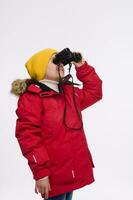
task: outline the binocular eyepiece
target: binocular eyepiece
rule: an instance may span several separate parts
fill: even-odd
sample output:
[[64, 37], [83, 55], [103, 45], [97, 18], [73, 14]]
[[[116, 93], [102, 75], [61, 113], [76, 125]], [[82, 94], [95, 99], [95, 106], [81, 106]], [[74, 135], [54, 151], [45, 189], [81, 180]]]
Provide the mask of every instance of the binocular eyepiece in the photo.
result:
[[66, 48], [64, 49], [55, 55], [54, 60], [53, 58], [53, 63], [57, 65], [61, 63], [65, 66], [66, 65], [72, 62], [72, 61], [76, 62], [80, 62], [82, 59], [82, 55], [79, 53], [75, 53], [71, 52], [69, 48]]

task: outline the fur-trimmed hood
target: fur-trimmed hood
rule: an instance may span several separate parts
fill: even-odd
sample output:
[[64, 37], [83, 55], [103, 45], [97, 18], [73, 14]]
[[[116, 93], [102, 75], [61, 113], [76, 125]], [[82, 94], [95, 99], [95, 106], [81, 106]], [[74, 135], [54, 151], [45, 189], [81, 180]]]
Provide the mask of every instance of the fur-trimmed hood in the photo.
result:
[[24, 93], [26, 90], [29, 84], [31, 79], [25, 78], [27, 79], [15, 79], [11, 84], [11, 88], [10, 93], [16, 95], [14, 96], [18, 96]]

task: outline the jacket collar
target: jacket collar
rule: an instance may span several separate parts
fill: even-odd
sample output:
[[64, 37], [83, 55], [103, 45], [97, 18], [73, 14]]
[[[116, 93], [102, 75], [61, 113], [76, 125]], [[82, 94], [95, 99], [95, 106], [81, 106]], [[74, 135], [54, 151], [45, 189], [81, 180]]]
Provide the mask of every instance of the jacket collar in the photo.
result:
[[29, 85], [27, 89], [27, 91], [28, 91], [39, 94], [41, 96], [50, 96], [56, 94], [60, 94], [54, 90], [46, 85], [44, 83], [43, 85], [43, 89], [41, 88], [37, 85], [32, 83], [32, 84]]
[[27, 91], [34, 92], [32, 93], [37, 93], [41, 96], [47, 96], [56, 95], [54, 94], [58, 95], [62, 93], [63, 92], [63, 88], [67, 85], [73, 85], [71, 86], [76, 85], [80, 85], [80, 84], [72, 82], [68, 80], [64, 81], [66, 82], [60, 83], [57, 84], [59, 89], [59, 92], [56, 91], [47, 85], [36, 80], [31, 79], [29, 86], [27, 87]]
[[[59, 86], [58, 88], [59, 81], [52, 80], [45, 79], [38, 81], [46, 85], [50, 88], [59, 93]], [[45, 85], [44, 87], [46, 87]], [[45, 90], [46, 90], [46, 89], [45, 88]]]
[[71, 81], [69, 82], [59, 86], [59, 85], [58, 83], [59, 91], [61, 92], [58, 92], [49, 87], [45, 84], [40, 83], [42, 84], [41, 88], [40, 86], [33, 83], [31, 84], [27, 87], [27, 91], [28, 91], [39, 94], [41, 96], [45, 96], [58, 95], [62, 93], [61, 90], [63, 86], [63, 89], [66, 85], [70, 85], [73, 83]]

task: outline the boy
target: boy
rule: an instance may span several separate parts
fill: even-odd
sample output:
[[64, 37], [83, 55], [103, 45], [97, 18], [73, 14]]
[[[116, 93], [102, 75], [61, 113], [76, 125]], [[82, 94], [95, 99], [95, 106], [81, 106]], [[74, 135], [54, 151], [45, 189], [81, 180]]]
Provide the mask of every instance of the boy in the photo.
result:
[[33, 82], [27, 79], [22, 80], [18, 79], [13, 82], [11, 92], [19, 96], [16, 112], [18, 118], [16, 121], [16, 130], [15, 135], [19, 143], [23, 156], [28, 160], [28, 164], [33, 174], [33, 178], [35, 179], [35, 193], [41, 193], [42, 198], [50, 199], [71, 200], [73, 190], [80, 188], [95, 181], [93, 173], [94, 164], [91, 153], [89, 149], [84, 130], [82, 120], [82, 116], [81, 111], [92, 105], [102, 99], [102, 81], [95, 71], [94, 67], [90, 66], [84, 58], [79, 62], [71, 62], [74, 64], [77, 78], [83, 83], [82, 89], [73, 86], [72, 82], [68, 81], [62, 85], [59, 84], [59, 72], [62, 79], [64, 76], [64, 69], [63, 64], [57, 65], [53, 63], [53, 59], [59, 51], [48, 48], [34, 54], [25, 64], [27, 70]]

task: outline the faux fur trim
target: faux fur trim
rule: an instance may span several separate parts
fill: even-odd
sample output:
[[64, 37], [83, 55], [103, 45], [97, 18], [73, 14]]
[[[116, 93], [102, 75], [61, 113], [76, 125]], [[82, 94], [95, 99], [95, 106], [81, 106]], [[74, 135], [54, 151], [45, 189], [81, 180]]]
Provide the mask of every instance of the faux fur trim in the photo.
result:
[[28, 84], [31, 79], [18, 79], [14, 80], [11, 84], [11, 88], [10, 93], [16, 95], [14, 96], [18, 96], [24, 93], [26, 90], [28, 86]]

